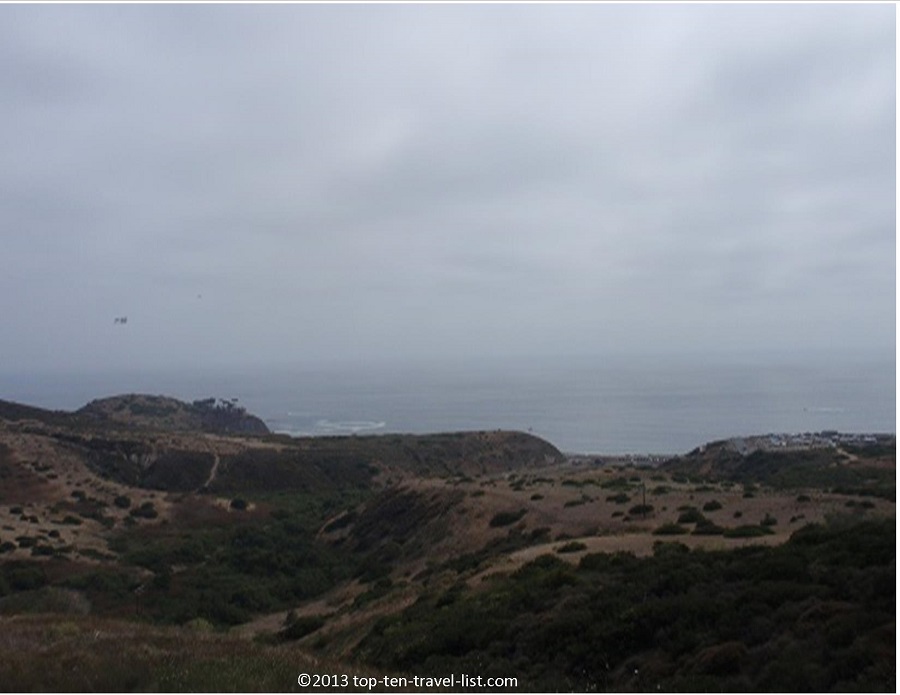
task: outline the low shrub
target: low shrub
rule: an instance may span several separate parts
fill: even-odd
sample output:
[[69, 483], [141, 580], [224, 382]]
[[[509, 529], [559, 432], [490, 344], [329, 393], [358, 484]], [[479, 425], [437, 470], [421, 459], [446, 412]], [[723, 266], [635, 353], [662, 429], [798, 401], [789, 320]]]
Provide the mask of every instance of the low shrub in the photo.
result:
[[700, 511], [693, 507], [689, 507], [684, 509], [677, 519], [677, 523], [681, 524], [686, 523], [691, 523], [698, 524], [707, 521], [707, 519]]
[[153, 503], [148, 501], [144, 503], [138, 508], [132, 509], [129, 515], [132, 517], [137, 517], [151, 519], [158, 517], [158, 514]]
[[768, 527], [757, 525], [743, 525], [737, 527], [725, 529], [723, 536], [730, 538], [737, 538], [758, 537], [774, 533]]
[[688, 533], [688, 529], [679, 524], [670, 522], [662, 525], [653, 531], [653, 535], [680, 535]]
[[490, 527], [503, 527], [517, 522], [526, 514], [527, 510], [523, 509], [516, 511], [505, 511], [495, 514], [491, 519], [489, 523]]
[[283, 641], [291, 641], [300, 639], [314, 632], [324, 626], [326, 621], [322, 616], [315, 615], [313, 616], [299, 616], [278, 633], [278, 637]]
[[691, 535], [723, 535], [725, 530], [725, 529], [709, 520], [704, 520], [704, 523], [698, 523]]
[[583, 542], [577, 541], [571, 541], [561, 546], [556, 549], [556, 552], [561, 554], [566, 553], [571, 553], [586, 550], [587, 546]]
[[616, 478], [602, 482], [600, 485], [601, 488], [606, 489], [629, 489], [631, 486], [627, 479], [623, 477], [618, 477]]
[[114, 498], [113, 502], [114, 506], [122, 509], [126, 509], [130, 508], [131, 504], [131, 500], [128, 496], [124, 495], [119, 495]]

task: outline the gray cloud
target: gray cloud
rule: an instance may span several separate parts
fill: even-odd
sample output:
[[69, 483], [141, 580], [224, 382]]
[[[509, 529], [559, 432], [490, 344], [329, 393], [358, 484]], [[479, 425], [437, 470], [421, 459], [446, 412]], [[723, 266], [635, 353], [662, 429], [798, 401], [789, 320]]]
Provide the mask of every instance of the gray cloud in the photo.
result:
[[[350, 356], [592, 351], [838, 348], [895, 349], [895, 44], [893, 7], [844, 5], [330, 6], [11, 6], [0, 7], [0, 140], [6, 165], [0, 173], [4, 252], [0, 261], [0, 304], [7, 328], [0, 336], [6, 370], [66, 365], [192, 365], [200, 359], [229, 364]], [[112, 316], [131, 315], [127, 330], [113, 330]]]

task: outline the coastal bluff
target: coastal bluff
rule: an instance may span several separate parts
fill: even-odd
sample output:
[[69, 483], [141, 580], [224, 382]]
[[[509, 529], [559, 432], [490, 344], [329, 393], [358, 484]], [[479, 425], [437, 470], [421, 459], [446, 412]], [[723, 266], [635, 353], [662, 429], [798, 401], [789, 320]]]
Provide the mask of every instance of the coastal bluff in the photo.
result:
[[139, 394], [126, 394], [94, 400], [75, 412], [76, 416], [95, 423], [132, 428], [178, 431], [195, 431], [220, 434], [264, 435], [271, 433], [263, 420], [251, 414], [231, 400], [208, 398], [187, 403], [171, 397]]

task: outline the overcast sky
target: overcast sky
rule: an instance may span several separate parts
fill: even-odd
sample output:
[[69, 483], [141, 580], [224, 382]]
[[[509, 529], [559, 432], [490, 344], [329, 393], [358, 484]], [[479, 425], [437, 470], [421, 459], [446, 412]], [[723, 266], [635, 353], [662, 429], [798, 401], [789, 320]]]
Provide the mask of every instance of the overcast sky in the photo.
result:
[[895, 351], [895, 9], [893, 5], [765, 5], [490, 5], [0, 6], [0, 239], [0, 357], [4, 371], [255, 364], [349, 358], [542, 354], [836, 349]]

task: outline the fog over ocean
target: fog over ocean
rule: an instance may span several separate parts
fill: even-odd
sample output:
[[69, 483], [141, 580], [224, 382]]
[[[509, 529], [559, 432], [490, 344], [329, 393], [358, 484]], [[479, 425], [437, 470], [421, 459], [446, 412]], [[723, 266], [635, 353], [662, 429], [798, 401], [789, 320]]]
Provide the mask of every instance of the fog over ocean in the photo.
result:
[[0, 375], [0, 397], [48, 408], [75, 409], [94, 398], [130, 392], [171, 395], [188, 401], [208, 396], [233, 398], [275, 430], [300, 435], [412, 433], [501, 428], [534, 432], [566, 452], [616, 454], [631, 453], [680, 454], [708, 441], [734, 436], [780, 432], [802, 433], [831, 429], [846, 432], [896, 432], [895, 362], [884, 358], [819, 354], [777, 357], [632, 357], [524, 358], [405, 364], [365, 363], [192, 370], [136, 373]]

